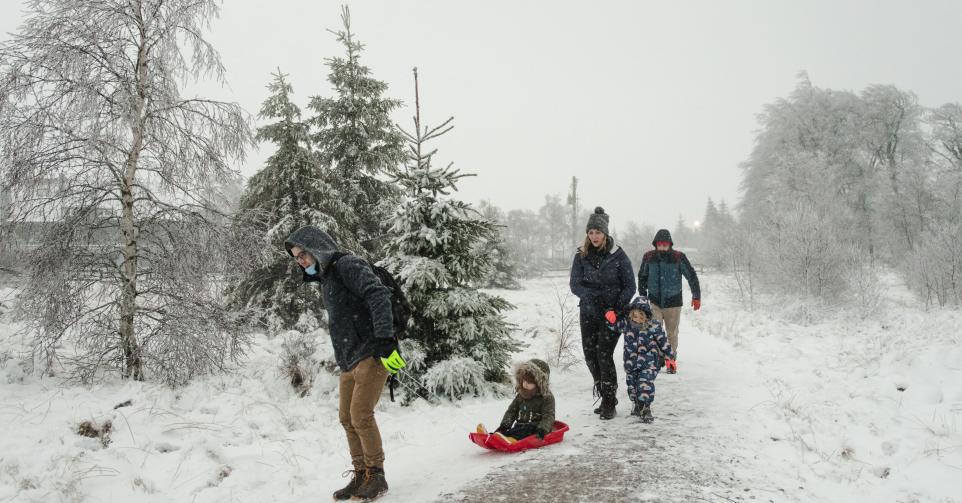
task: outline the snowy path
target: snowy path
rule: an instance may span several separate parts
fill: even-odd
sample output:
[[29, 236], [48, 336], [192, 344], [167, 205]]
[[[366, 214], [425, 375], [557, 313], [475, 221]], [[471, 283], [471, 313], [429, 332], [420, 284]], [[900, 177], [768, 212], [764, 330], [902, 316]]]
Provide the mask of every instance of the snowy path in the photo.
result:
[[[684, 320], [693, 314], [688, 311], [682, 316], [680, 374], [661, 374], [656, 382], [657, 398], [653, 408], [656, 422], [646, 426], [630, 415], [621, 375], [618, 414], [612, 421], [601, 421], [593, 412], [588, 373], [581, 364], [553, 377], [553, 389], [558, 401], [559, 417], [572, 427], [563, 444], [514, 455], [478, 451], [477, 457], [502, 459], [500, 466], [465, 486], [462, 491], [443, 495], [442, 501], [601, 501], [794, 501], [800, 490], [786, 465], [785, 446], [777, 445], [784, 432], [773, 432], [771, 424], [761, 428], [752, 421], [753, 408], [765, 402], [770, 397], [748, 362], [722, 341], [701, 333]], [[519, 305], [539, 298], [530, 295], [516, 299], [521, 313], [530, 312], [532, 306]], [[621, 362], [621, 346], [616, 351], [616, 364]], [[772, 466], [778, 466], [779, 476], [771, 476]]]

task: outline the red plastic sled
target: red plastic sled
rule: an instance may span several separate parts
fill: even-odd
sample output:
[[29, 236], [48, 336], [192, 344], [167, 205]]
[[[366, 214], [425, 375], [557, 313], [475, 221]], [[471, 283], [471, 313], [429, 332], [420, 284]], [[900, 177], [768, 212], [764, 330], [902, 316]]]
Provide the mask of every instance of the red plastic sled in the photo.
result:
[[543, 440], [539, 439], [537, 435], [531, 435], [513, 443], [509, 443], [497, 435], [480, 433], [469, 433], [469, 439], [479, 446], [488, 449], [509, 452], [516, 452], [525, 450], [538, 448], [563, 441], [564, 433], [570, 429], [565, 423], [558, 421], [554, 421], [553, 430], [545, 436]]

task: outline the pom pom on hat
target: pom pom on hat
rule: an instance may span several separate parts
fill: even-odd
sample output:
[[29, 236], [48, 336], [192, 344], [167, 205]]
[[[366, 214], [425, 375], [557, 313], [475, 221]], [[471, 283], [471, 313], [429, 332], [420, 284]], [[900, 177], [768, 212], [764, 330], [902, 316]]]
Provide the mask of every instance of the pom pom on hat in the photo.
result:
[[600, 231], [607, 235], [609, 234], [608, 226], [609, 220], [609, 215], [606, 214], [602, 206], [595, 207], [594, 213], [590, 215], [586, 227], [586, 233], [592, 229]]

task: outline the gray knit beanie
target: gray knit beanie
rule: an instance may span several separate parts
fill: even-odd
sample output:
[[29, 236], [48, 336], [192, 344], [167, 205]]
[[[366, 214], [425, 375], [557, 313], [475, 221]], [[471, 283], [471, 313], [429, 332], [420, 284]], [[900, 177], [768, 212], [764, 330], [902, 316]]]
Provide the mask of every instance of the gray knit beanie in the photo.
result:
[[590, 229], [595, 229], [600, 231], [609, 236], [608, 224], [609, 222], [609, 215], [606, 214], [603, 208], [599, 206], [595, 208], [594, 213], [590, 215], [586, 227], [586, 234]]

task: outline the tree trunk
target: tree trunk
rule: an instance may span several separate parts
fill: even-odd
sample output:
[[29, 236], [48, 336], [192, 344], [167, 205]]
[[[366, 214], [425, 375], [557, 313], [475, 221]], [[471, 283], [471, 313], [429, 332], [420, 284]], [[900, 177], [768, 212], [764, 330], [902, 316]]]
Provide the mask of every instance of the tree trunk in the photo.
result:
[[568, 203], [571, 207], [571, 218], [570, 222], [571, 232], [570, 236], [571, 244], [576, 246], [579, 244], [578, 219], [578, 207], [577, 184], [578, 181], [576, 177], [572, 177], [571, 188], [568, 198]]
[[134, 324], [137, 308], [138, 238], [139, 230], [135, 220], [133, 188], [135, 183], [139, 157], [143, 148], [144, 134], [144, 113], [147, 84], [147, 43], [141, 3], [136, 1], [136, 14], [140, 32], [137, 62], [136, 92], [133, 97], [133, 108], [131, 116], [131, 148], [127, 158], [124, 174], [120, 187], [122, 212], [121, 227], [124, 239], [122, 276], [123, 280], [121, 301], [119, 333], [124, 357], [124, 377], [139, 380], [144, 379], [140, 348], [134, 329]]

